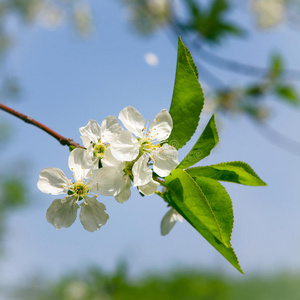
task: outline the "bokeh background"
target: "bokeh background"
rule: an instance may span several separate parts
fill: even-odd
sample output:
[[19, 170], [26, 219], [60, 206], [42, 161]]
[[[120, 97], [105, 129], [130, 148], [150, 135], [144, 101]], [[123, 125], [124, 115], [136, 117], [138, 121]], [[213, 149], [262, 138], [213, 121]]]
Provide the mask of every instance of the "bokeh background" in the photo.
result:
[[[224, 184], [232, 199], [235, 216], [232, 243], [245, 275], [240, 274], [186, 222], [176, 224], [171, 233], [163, 238], [160, 234], [160, 222], [167, 210], [166, 204], [157, 196], [143, 197], [133, 190], [132, 197], [124, 204], [117, 203], [113, 197], [101, 197], [110, 217], [106, 225], [93, 234], [85, 231], [78, 220], [68, 229], [55, 230], [45, 217], [46, 210], [56, 197], [41, 193], [36, 187], [39, 171], [46, 167], [58, 167], [71, 176], [67, 163], [69, 150], [41, 130], [0, 111], [1, 155], [0, 183], [1, 217], [0, 293], [3, 299], [54, 299], [152, 299], [159, 296], [186, 299], [191, 291], [190, 299], [229, 299], [244, 299], [248, 296], [257, 299], [276, 299], [282, 295], [288, 299], [300, 294], [297, 284], [300, 265], [299, 249], [300, 245], [300, 190], [299, 161], [300, 157], [298, 81], [300, 77], [299, 42], [299, 2], [295, 1], [184, 1], [151, 0], [137, 1], [71, 1], [20, 0], [0, 2], [0, 56], [1, 102], [43, 123], [64, 136], [80, 142], [79, 128], [95, 118], [100, 124], [107, 115], [118, 115], [120, 110], [129, 105], [136, 107], [146, 119], [153, 119], [160, 110], [170, 106], [175, 75], [178, 33], [191, 51], [199, 70], [199, 80], [205, 92], [206, 102], [197, 131], [191, 142], [180, 151], [180, 158], [184, 157], [201, 133], [212, 113], [216, 113], [220, 142], [209, 157], [199, 163], [205, 165], [237, 160], [247, 162], [268, 185], [267, 187], [252, 187]], [[186, 293], [180, 294], [178, 286], [186, 288]]]

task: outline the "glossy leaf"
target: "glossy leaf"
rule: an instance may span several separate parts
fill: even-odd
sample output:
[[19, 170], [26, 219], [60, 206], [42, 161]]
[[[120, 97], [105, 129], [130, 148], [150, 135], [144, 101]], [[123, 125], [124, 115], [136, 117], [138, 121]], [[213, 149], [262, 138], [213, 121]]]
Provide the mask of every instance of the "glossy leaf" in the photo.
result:
[[183, 169], [191, 166], [195, 164], [210, 154], [211, 150], [216, 146], [219, 140], [217, 129], [216, 127], [214, 115], [213, 115], [209, 121], [206, 127], [201, 135], [191, 150], [188, 154], [181, 162], [177, 168], [179, 168]]
[[230, 245], [232, 231], [233, 227], [234, 217], [232, 203], [230, 198], [227, 192], [223, 186], [217, 181], [209, 178], [203, 177], [197, 177], [193, 178], [199, 186], [206, 198], [216, 218], [221, 229], [223, 239], [225, 240], [226, 244]]
[[196, 67], [192, 60], [192, 58], [190, 54], [180, 38], [179, 37], [178, 46], [178, 54], [174, 90], [170, 110], [170, 114], [173, 121], [173, 128], [169, 140], [169, 144], [174, 146], [177, 150], [182, 147], [190, 140], [197, 128], [200, 114], [203, 108], [204, 100], [203, 92], [197, 78], [197, 71], [195, 74]]
[[223, 243], [228, 247], [230, 246], [230, 242], [224, 240], [222, 236], [221, 229], [213, 212], [207, 200], [202, 191], [193, 178], [184, 171], [180, 169], [173, 170], [169, 176], [165, 178], [165, 185], [170, 193], [172, 194], [172, 199], [173, 201], [183, 214], [184, 218], [190, 222], [200, 233], [199, 228], [203, 226], [216, 238], [222, 243]]
[[263, 181], [262, 181], [249, 165], [243, 162], [236, 161], [234, 162], [227, 162], [214, 165], [186, 169], [186, 172], [193, 177], [206, 177], [217, 180], [230, 182], [242, 184], [250, 186], [264, 186], [267, 184]]
[[244, 273], [243, 272], [240, 266], [236, 255], [232, 247], [227, 247], [218, 240], [204, 225], [200, 220], [196, 219], [191, 220], [191, 219], [187, 217], [184, 210], [182, 210], [182, 206], [175, 195], [170, 191], [166, 191], [162, 196], [166, 202], [167, 202], [175, 209], [194, 227], [212, 246], [232, 264], [236, 269], [242, 273]]

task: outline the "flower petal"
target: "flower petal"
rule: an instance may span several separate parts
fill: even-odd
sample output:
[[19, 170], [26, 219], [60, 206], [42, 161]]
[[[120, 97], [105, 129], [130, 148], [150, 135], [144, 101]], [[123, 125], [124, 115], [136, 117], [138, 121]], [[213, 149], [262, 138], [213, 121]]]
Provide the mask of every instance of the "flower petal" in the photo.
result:
[[100, 168], [99, 167], [99, 157], [95, 156], [94, 157], [94, 152], [93, 145], [91, 144], [89, 144], [86, 150], [84, 156], [84, 160], [86, 169], [87, 171], [90, 167], [91, 169], [91, 170]]
[[138, 155], [139, 153], [140, 145], [137, 139], [128, 131], [123, 131], [115, 138], [111, 141], [111, 150], [112, 154], [117, 160], [124, 161], [131, 161], [135, 159]]
[[103, 121], [101, 125], [101, 132], [102, 130], [101, 137], [101, 141], [105, 143], [110, 143], [111, 140], [115, 134], [119, 134], [123, 129], [122, 127], [115, 116], [107, 116]]
[[115, 196], [119, 194], [123, 189], [125, 185], [125, 181], [123, 177], [123, 171], [121, 171], [113, 167], [103, 167], [105, 168], [98, 169], [93, 171], [90, 180], [90, 191], [101, 195], [108, 196]]
[[[93, 143], [97, 143], [101, 135], [101, 129], [99, 124], [94, 120], [90, 120], [86, 126], [79, 128], [79, 130], [82, 136], [85, 136], [89, 138], [89, 140], [93, 142]], [[85, 146], [86, 148], [86, 145]]]
[[83, 226], [87, 231], [92, 232], [100, 229], [100, 227], [106, 223], [109, 217], [107, 213], [105, 212], [106, 208], [104, 204], [97, 201], [96, 197], [88, 198], [90, 197], [85, 197], [85, 201], [84, 202], [80, 204], [81, 208], [80, 215], [80, 220]]
[[123, 189], [122, 192], [115, 196], [115, 200], [120, 203], [122, 203], [126, 201], [130, 198], [131, 194], [130, 186], [128, 189], [127, 187]]
[[89, 154], [85, 149], [77, 148], [70, 153], [69, 158], [69, 167], [73, 172], [75, 181], [81, 180], [82, 181], [86, 178], [90, 172], [90, 171], [95, 166], [91, 165], [90, 159], [88, 159]]
[[177, 149], [167, 144], [164, 144], [162, 147], [158, 148], [151, 153], [153, 156], [154, 163], [153, 164], [153, 171], [162, 177], [165, 177], [169, 175], [171, 171], [175, 169], [179, 162], [178, 161], [178, 154]]
[[154, 194], [157, 188], [157, 187], [159, 184], [153, 180], [151, 180], [151, 181], [144, 185], [138, 187], [139, 192], [140, 192], [145, 195], [150, 195]]
[[61, 170], [57, 168], [44, 168], [39, 174], [39, 179], [37, 185], [40, 191], [44, 193], [55, 195], [66, 193], [71, 182], [65, 175], [62, 170]]
[[115, 196], [116, 201], [120, 203], [122, 203], [126, 201], [130, 198], [131, 194], [131, 189], [130, 191], [131, 185], [131, 181], [129, 176], [127, 175], [124, 176], [125, 185], [123, 189], [119, 194]]
[[141, 114], [137, 111], [134, 107], [128, 106], [121, 111], [118, 118], [122, 121], [123, 125], [130, 131], [138, 137], [142, 137], [143, 136], [143, 132], [145, 125], [145, 121]]
[[75, 197], [70, 196], [72, 197], [67, 197], [63, 199], [58, 199], [54, 200], [48, 209], [46, 215], [47, 221], [53, 225], [56, 229], [59, 229], [63, 227], [67, 228], [71, 226], [74, 222], [76, 219], [77, 215], [77, 211], [79, 207], [79, 205], [75, 203]]
[[81, 136], [82, 141], [85, 148], [91, 148], [92, 145], [90, 137], [86, 136]]
[[149, 129], [149, 136], [158, 141], [166, 140], [169, 136], [172, 130], [173, 126], [173, 122], [171, 117], [169, 113], [166, 109], [162, 109], [156, 116]]
[[161, 223], [161, 235], [167, 235], [174, 226], [177, 220], [179, 220], [181, 223], [183, 220], [182, 216], [174, 209], [172, 207], [165, 215], [162, 220]]
[[134, 177], [134, 187], [147, 184], [151, 179], [152, 181], [152, 170], [147, 167], [148, 157], [144, 154], [139, 158], [137, 162], [135, 162], [132, 168], [132, 173]]
[[115, 158], [112, 154], [111, 152], [111, 148], [109, 147], [108, 147], [105, 152], [104, 157], [101, 161], [103, 167], [114, 167], [120, 170], [123, 170], [125, 167], [125, 162], [120, 161]]

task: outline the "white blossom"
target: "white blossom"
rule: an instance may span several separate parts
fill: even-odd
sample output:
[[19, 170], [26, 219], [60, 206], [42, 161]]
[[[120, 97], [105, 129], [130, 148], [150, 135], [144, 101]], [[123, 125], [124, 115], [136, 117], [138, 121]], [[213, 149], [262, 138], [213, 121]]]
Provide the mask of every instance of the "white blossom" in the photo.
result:
[[252, 9], [256, 14], [258, 26], [262, 28], [268, 28], [273, 27], [277, 25], [284, 20], [286, 12], [285, 4], [285, 0], [251, 0], [251, 5]]
[[114, 136], [114, 135], [118, 134], [123, 130], [117, 120], [115, 116], [108, 116], [102, 122], [101, 126], [94, 120], [90, 120], [86, 126], [80, 128], [79, 130], [81, 134], [81, 138], [85, 147], [87, 148], [88, 157], [95, 168], [98, 168], [98, 162], [104, 157], [106, 149], [109, 147], [109, 144]]
[[183, 217], [173, 208], [171, 208], [165, 215], [162, 220], [161, 223], [161, 235], [167, 235], [174, 226], [177, 221], [183, 222]]
[[161, 146], [161, 142], [166, 142], [172, 130], [173, 124], [172, 119], [169, 113], [166, 109], [161, 110], [156, 116], [154, 120], [151, 124], [148, 132], [145, 126], [145, 121], [141, 114], [134, 108], [129, 106], [120, 111], [119, 118], [128, 131], [122, 131], [119, 135], [114, 137], [111, 141], [111, 150], [112, 154], [117, 160], [130, 162], [131, 161], [135, 161], [132, 170], [134, 180], [134, 186], [138, 186], [145, 185], [152, 180], [152, 170], [147, 167], [150, 158], [153, 162], [153, 171], [160, 176], [163, 177], [167, 176], [178, 164], [178, 154], [176, 148], [165, 143]]
[[79, 207], [78, 202], [81, 201], [80, 221], [85, 229], [91, 232], [97, 230], [107, 222], [108, 215], [105, 211], [106, 209], [104, 205], [96, 200], [97, 195], [90, 195], [93, 193], [104, 195], [118, 195], [123, 188], [124, 183], [120, 184], [120, 175], [114, 168], [108, 167], [104, 172], [104, 169], [91, 170], [93, 166], [86, 160], [86, 150], [77, 148], [70, 153], [69, 160], [69, 168], [73, 171], [74, 183], [66, 177], [62, 170], [55, 168], [46, 168], [41, 171], [39, 175], [39, 179], [37, 185], [42, 192], [54, 195], [67, 194], [63, 199], [55, 199], [48, 209], [46, 216], [48, 221], [57, 229], [64, 227], [70, 227], [74, 222], [77, 216], [77, 211]]
[[[150, 179], [145, 185], [144, 181], [140, 177], [134, 176], [135, 172], [134, 166], [138, 166], [140, 164], [134, 164], [134, 162], [130, 162], [120, 161], [115, 158], [111, 153], [111, 149], [108, 149], [102, 161], [104, 171], [108, 167], [112, 167], [118, 170], [119, 174], [122, 174], [123, 178], [123, 182], [124, 184], [123, 188], [119, 194], [114, 197], [120, 204], [126, 201], [130, 198], [131, 194], [130, 187], [131, 189], [131, 181], [133, 180], [135, 186], [137, 186], [139, 191], [145, 195], [152, 195], [156, 191], [158, 183], [154, 182], [152, 178], [152, 172], [149, 168], [151, 178]], [[146, 163], [143, 168], [147, 168]]]

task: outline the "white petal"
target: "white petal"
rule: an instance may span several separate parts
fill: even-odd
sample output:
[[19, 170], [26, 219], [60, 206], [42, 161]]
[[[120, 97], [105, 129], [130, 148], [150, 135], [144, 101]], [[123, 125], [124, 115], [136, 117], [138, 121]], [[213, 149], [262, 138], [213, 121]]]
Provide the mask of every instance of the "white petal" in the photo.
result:
[[150, 154], [155, 155], [151, 158], [154, 160], [153, 167], [153, 171], [162, 177], [165, 177], [169, 175], [171, 171], [175, 169], [179, 162], [178, 161], [178, 154], [177, 149], [167, 144], [164, 144], [162, 147], [158, 148]]
[[97, 143], [101, 135], [101, 129], [99, 124], [94, 120], [90, 120], [86, 126], [79, 128], [79, 130], [82, 136], [85, 136], [89, 138], [89, 140], [93, 142], [93, 143]]
[[122, 203], [126, 201], [130, 198], [131, 194], [131, 190], [130, 189], [131, 185], [131, 181], [128, 175], [126, 176], [124, 176], [125, 182], [125, 186], [121, 192], [117, 195], [115, 197], [116, 201], [119, 201], [117, 202]]
[[75, 181], [81, 180], [82, 181], [87, 177], [93, 167], [93, 165], [91, 165], [90, 160], [86, 157], [89, 155], [87, 151], [85, 149], [77, 148], [70, 153], [69, 158], [69, 167], [73, 172]]
[[124, 161], [131, 161], [135, 159], [138, 155], [139, 153], [140, 145], [137, 139], [128, 131], [123, 131], [115, 138], [111, 141], [111, 150], [112, 154], [117, 160]]
[[85, 202], [84, 202], [80, 204], [81, 208], [80, 215], [80, 220], [83, 226], [87, 231], [92, 232], [100, 229], [100, 227], [106, 223], [109, 217], [107, 213], [105, 212], [106, 208], [104, 204], [97, 201], [96, 197], [88, 198], [90, 197], [85, 197]]
[[82, 141], [85, 148], [89, 148], [91, 145], [92, 144], [91, 141], [90, 137], [86, 136], [81, 136]]
[[63, 227], [67, 228], [71, 226], [74, 222], [76, 219], [77, 215], [77, 211], [79, 207], [79, 205], [75, 203], [75, 198], [73, 197], [67, 197], [63, 199], [58, 199], [54, 200], [48, 209], [46, 215], [47, 221], [53, 225], [56, 229], [59, 229]]
[[123, 177], [123, 170], [122, 172], [119, 170], [113, 167], [105, 167], [100, 169], [92, 171], [92, 175], [90, 179], [90, 191], [101, 195], [108, 196], [115, 196], [121, 192], [125, 185], [125, 181]]
[[149, 129], [149, 136], [158, 141], [166, 140], [169, 136], [172, 130], [173, 126], [173, 124], [172, 119], [169, 113], [166, 109], [162, 109], [156, 116]]
[[132, 171], [134, 178], [134, 187], [147, 184], [151, 179], [152, 181], [152, 170], [147, 167], [148, 158], [144, 153], [133, 166]]
[[139, 186], [138, 188], [141, 193], [148, 196], [149, 195], [150, 195], [154, 194], [157, 188], [157, 187], [159, 184], [153, 180], [152, 180], [145, 185]]
[[182, 217], [175, 209], [171, 208], [165, 215], [162, 220], [161, 223], [161, 235], [165, 235], [169, 233], [170, 231], [174, 226], [177, 220], [180, 220], [182, 223], [183, 218]]
[[85, 167], [87, 171], [90, 167], [91, 170], [100, 168], [99, 167], [99, 158], [96, 156], [94, 156], [94, 149], [92, 144], [89, 144], [85, 152], [84, 157]]
[[129, 106], [120, 111], [119, 118], [122, 122], [125, 127], [134, 134], [138, 137], [142, 137], [143, 135], [143, 130], [145, 126], [145, 121], [141, 114], [133, 107]]
[[56, 195], [60, 194], [67, 193], [69, 185], [70, 185], [71, 181], [67, 179], [67, 178], [63, 172], [63, 171], [57, 168], [44, 168], [39, 174], [39, 179], [37, 185], [40, 191], [41, 191], [48, 194]]
[[114, 167], [120, 170], [123, 170], [125, 167], [125, 162], [120, 161], [115, 158], [112, 154], [111, 152], [111, 148], [109, 147], [108, 147], [105, 152], [104, 157], [101, 161], [103, 167]]
[[115, 134], [119, 134], [119, 133], [124, 130], [118, 122], [116, 117], [114, 116], [109, 116], [105, 118], [102, 123], [101, 128], [102, 133], [101, 134], [101, 141], [105, 143], [110, 143], [111, 140]]

